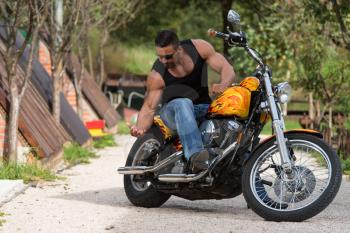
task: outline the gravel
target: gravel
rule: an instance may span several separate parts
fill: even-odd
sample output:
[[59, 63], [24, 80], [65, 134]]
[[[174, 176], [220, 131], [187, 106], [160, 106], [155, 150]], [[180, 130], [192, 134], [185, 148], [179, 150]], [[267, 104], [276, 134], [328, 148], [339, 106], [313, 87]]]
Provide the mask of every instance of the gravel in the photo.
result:
[[350, 182], [344, 180], [340, 190], [336, 198], [329, 207], [320, 214], [302, 223], [269, 222], [265, 221], [248, 208], [242, 196], [231, 199], [218, 200], [189, 201], [176, 197], [172, 197], [160, 208], [153, 209], [139, 208], [132, 206], [126, 198], [123, 187], [122, 176], [117, 173], [116, 168], [124, 165], [127, 154], [134, 140], [131, 136], [117, 136], [116, 141], [121, 146], [104, 149], [98, 152], [100, 158], [92, 159], [89, 165], [79, 165], [63, 171], [60, 175], [65, 176], [65, 180], [41, 184], [37, 188], [29, 187], [24, 193], [19, 195], [10, 202], [3, 205], [0, 210], [6, 215], [0, 219], [6, 220], [0, 228], [0, 232], [14, 232], [33, 233], [37, 232], [52, 233], [58, 232], [73, 233], [92, 232], [90, 233], [109, 232], [211, 232], [292, 232], [350, 232]]

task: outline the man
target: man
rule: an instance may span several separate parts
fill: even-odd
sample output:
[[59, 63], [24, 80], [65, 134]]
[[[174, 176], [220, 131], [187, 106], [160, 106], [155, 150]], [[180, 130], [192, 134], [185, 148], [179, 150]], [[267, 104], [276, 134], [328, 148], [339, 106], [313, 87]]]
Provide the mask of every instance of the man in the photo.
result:
[[174, 32], [167, 30], [160, 31], [155, 40], [156, 51], [158, 58], [155, 62], [147, 79], [147, 93], [136, 124], [131, 129], [131, 135], [138, 137], [143, 135], [152, 125], [155, 112], [158, 105], [162, 100], [163, 106], [160, 113], [160, 117], [169, 128], [177, 131], [184, 149], [184, 154], [188, 162], [189, 169], [194, 173], [207, 169], [209, 156], [208, 151], [204, 149], [197, 122], [203, 119], [211, 101], [208, 90], [207, 64], [214, 70], [221, 74], [221, 82], [212, 86], [212, 93], [221, 93], [232, 84], [235, 76], [233, 68], [222, 55], [216, 52], [211, 44], [201, 39], [195, 39], [179, 41], [177, 36]]

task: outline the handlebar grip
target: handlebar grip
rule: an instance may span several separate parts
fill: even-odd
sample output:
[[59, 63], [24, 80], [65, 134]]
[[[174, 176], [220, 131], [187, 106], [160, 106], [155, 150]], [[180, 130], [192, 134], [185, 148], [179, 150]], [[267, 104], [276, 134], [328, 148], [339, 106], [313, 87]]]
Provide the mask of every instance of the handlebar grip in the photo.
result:
[[209, 29], [208, 31], [208, 35], [212, 37], [217, 37], [222, 38], [227, 40], [229, 37], [229, 35], [221, 32], [216, 31], [213, 29]]

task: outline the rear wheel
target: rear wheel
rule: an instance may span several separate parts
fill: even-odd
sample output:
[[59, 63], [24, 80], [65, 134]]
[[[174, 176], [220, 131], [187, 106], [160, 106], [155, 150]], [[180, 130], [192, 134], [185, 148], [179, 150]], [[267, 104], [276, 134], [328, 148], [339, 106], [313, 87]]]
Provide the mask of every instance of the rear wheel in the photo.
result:
[[342, 176], [340, 162], [336, 153], [321, 139], [309, 134], [296, 133], [287, 135], [289, 150], [294, 161], [292, 178], [287, 176], [281, 167], [281, 162], [279, 150], [274, 140], [270, 141], [263, 145], [255, 151], [245, 168], [243, 175], [243, 194], [249, 206], [259, 215], [267, 220], [278, 221], [302, 221], [318, 214], [329, 205], [336, 195], [340, 186]]
[[[135, 181], [136, 175], [124, 175], [124, 187], [126, 195], [129, 200], [133, 205], [141, 207], [148, 207], [146, 208], [158, 207], [165, 203], [169, 199], [171, 195], [157, 191], [151, 184], [149, 181]], [[160, 131], [157, 127], [152, 127], [144, 136], [137, 139], [133, 145], [129, 153], [125, 166], [140, 166], [144, 165], [151, 166], [156, 162], [156, 158], [152, 156], [145, 161], [145, 157], [149, 156], [148, 155], [144, 148], [152, 144], [159, 146], [163, 143], [163, 137]], [[147, 164], [143, 164], [146, 162], [147, 160]]]

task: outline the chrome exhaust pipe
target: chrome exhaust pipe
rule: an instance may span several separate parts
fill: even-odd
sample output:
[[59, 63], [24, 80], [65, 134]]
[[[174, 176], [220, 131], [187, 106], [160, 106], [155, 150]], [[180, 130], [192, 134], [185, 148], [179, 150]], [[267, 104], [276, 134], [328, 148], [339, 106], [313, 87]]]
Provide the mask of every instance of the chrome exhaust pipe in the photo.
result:
[[206, 170], [198, 174], [163, 174], [158, 176], [158, 180], [160, 181], [172, 183], [173, 182], [177, 183], [178, 182], [192, 182], [200, 179], [206, 175], [208, 171], [209, 170]]
[[176, 161], [181, 157], [183, 153], [182, 151], [177, 151], [179, 152], [176, 152], [165, 159], [161, 161], [157, 164], [153, 166], [139, 166], [121, 167], [117, 169], [119, 170], [117, 170], [119, 174], [130, 175], [137, 175], [146, 173], [150, 172], [154, 172], [159, 170]]
[[231, 152], [234, 150], [238, 150], [237, 149], [239, 145], [237, 142], [235, 142], [229, 146], [223, 151], [221, 155], [217, 156], [210, 165], [208, 169], [197, 174], [162, 174], [158, 176], [158, 180], [163, 182], [176, 183], [185, 182], [183, 183], [196, 181], [204, 177], [210, 172], [211, 172], [214, 167], [221, 161]]

